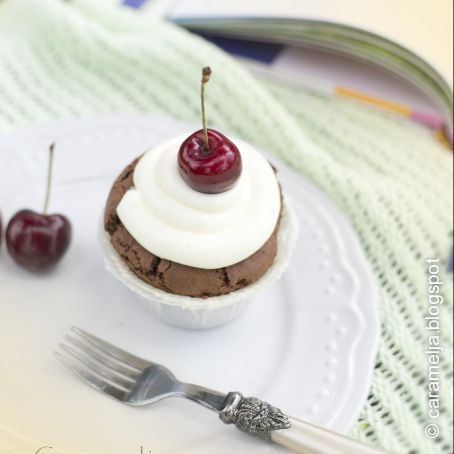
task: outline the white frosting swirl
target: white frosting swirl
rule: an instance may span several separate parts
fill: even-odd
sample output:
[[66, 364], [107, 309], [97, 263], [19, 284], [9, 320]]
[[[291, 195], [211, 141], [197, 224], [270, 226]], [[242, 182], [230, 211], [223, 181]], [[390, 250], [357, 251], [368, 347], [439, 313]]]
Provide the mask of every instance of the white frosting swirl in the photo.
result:
[[280, 191], [274, 171], [266, 159], [249, 144], [237, 139], [233, 141], [241, 152], [243, 170], [239, 180], [233, 188], [225, 192], [217, 194], [204, 194], [191, 189], [180, 176], [178, 169], [178, 150], [186, 136], [182, 136], [159, 145], [145, 153], [137, 164], [134, 173], [134, 187], [126, 192], [117, 208], [117, 213], [121, 221], [130, 234], [148, 251], [164, 259], [199, 268], [212, 269], [225, 267], [239, 262], [250, 256], [263, 246], [274, 230], [280, 211]]

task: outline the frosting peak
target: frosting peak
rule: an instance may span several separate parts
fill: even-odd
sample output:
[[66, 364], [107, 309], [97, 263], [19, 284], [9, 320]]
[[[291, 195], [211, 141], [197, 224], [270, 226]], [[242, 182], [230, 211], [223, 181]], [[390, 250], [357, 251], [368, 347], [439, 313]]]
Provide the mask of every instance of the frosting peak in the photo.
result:
[[158, 145], [145, 153], [137, 164], [134, 173], [134, 186], [123, 197], [117, 208], [117, 214], [125, 227], [138, 243], [150, 252], [162, 258], [183, 264], [200, 268], [212, 269], [225, 267], [242, 261], [262, 247], [274, 230], [280, 211], [280, 190], [274, 171], [266, 159], [248, 143], [234, 139], [241, 153], [243, 164], [242, 173], [236, 185], [228, 191], [216, 194], [206, 194], [191, 189], [179, 175], [177, 160], [178, 151], [185, 135]]

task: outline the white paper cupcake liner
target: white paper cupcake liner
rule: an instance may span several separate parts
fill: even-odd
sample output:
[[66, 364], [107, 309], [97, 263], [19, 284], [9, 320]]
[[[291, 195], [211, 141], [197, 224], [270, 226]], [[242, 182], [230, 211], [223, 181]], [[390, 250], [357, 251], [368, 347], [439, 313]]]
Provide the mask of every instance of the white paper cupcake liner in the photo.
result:
[[136, 276], [123, 261], [111, 244], [109, 235], [104, 229], [103, 222], [100, 223], [99, 239], [104, 255], [105, 268], [126, 286], [133, 291], [139, 300], [143, 304], [153, 313], [155, 317], [171, 325], [192, 329], [207, 329], [227, 323], [240, 313], [244, 308], [246, 303], [272, 283], [280, 278], [289, 263], [298, 235], [298, 229], [295, 212], [287, 195], [284, 195], [284, 207], [277, 239], [277, 253], [274, 263], [262, 277], [254, 283], [239, 290], [223, 295], [205, 298], [201, 298], [178, 295], [166, 292], [146, 283]]

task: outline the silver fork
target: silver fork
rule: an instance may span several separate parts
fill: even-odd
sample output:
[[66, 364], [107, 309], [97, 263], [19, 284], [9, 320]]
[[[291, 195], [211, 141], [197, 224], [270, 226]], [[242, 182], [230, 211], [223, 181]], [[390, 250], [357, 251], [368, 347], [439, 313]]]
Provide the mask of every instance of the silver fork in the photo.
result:
[[222, 393], [199, 386], [178, 381], [171, 371], [161, 365], [139, 358], [77, 327], [72, 327], [70, 334], [66, 335], [55, 354], [60, 361], [83, 380], [96, 389], [122, 402], [132, 405], [147, 405], [172, 396], [184, 397], [196, 402], [217, 413], [224, 423], [233, 424], [242, 431], [270, 440], [297, 452], [311, 454], [331, 454], [338, 453], [361, 454], [372, 454], [381, 452], [342, 435], [287, 416], [280, 410], [263, 401], [253, 397], [244, 397], [238, 392]]

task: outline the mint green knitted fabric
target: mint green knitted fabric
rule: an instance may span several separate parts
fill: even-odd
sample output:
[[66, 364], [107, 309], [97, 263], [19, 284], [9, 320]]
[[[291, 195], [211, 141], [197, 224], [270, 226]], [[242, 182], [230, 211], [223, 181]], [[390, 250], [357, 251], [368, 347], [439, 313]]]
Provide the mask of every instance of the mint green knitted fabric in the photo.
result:
[[0, 132], [37, 121], [84, 116], [110, 112], [132, 112], [161, 113], [194, 122], [199, 114], [198, 86], [201, 67], [210, 63], [216, 75], [216, 83], [211, 85], [207, 105], [212, 125], [262, 145], [276, 153], [326, 192], [351, 221], [374, 271], [380, 290], [381, 341], [369, 397], [352, 435], [369, 443], [395, 453], [449, 453], [453, 450], [452, 431], [452, 276], [442, 271], [444, 301], [440, 331], [444, 351], [441, 356], [440, 436], [432, 441], [424, 435], [427, 411], [427, 370], [425, 317], [428, 307], [426, 258], [440, 258], [444, 268], [452, 243], [452, 153], [434, 141], [429, 132], [398, 118], [343, 100], [306, 93], [255, 79], [230, 58], [210, 44], [170, 24], [146, 20], [134, 12], [113, 7], [111, 1], [3, 0], [0, 5]]

